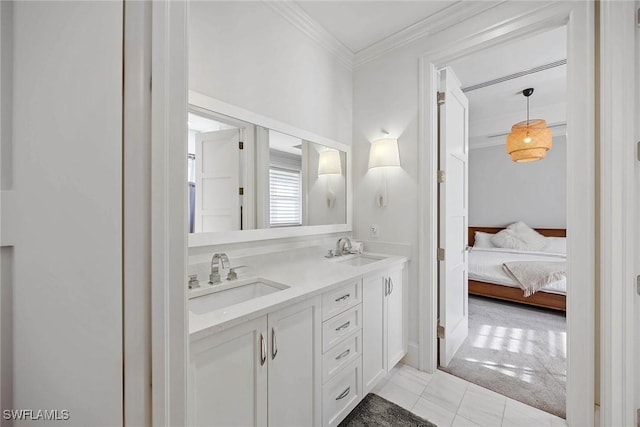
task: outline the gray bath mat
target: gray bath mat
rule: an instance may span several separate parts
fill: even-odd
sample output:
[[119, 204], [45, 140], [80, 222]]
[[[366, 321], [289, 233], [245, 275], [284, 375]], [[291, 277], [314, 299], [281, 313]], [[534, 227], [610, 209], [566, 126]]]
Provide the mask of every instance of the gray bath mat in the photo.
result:
[[436, 425], [406, 410], [395, 404], [388, 401], [377, 395], [371, 393], [366, 396], [342, 422], [338, 427], [398, 427], [402, 426], [413, 427], [437, 427]]

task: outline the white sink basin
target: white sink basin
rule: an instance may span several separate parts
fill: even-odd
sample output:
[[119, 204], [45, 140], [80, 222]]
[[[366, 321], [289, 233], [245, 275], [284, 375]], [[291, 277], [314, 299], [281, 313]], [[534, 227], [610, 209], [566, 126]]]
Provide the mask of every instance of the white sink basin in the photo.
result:
[[347, 256], [341, 259], [336, 259], [337, 263], [353, 266], [362, 266], [385, 259], [384, 257], [377, 256], [365, 254], [361, 254], [359, 255]]
[[188, 305], [189, 311], [195, 314], [200, 315], [247, 301], [277, 292], [288, 288], [288, 286], [263, 279], [258, 278], [250, 279], [240, 280], [193, 291], [189, 297]]

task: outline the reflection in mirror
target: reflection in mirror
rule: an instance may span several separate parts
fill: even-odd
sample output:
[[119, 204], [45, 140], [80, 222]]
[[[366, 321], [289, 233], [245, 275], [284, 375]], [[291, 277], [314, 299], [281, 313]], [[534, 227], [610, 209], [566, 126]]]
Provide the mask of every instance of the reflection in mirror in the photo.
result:
[[[243, 212], [241, 192], [244, 187], [252, 187], [246, 185], [248, 178], [245, 168], [244, 150], [241, 150], [240, 142], [252, 144], [254, 130], [251, 124], [222, 116], [198, 114], [194, 112], [188, 112], [188, 199], [189, 227], [191, 233], [241, 230], [249, 227], [254, 228], [254, 222]], [[251, 188], [247, 188], [249, 194]]]
[[255, 229], [315, 225], [346, 224], [347, 214], [346, 173], [346, 153], [323, 145], [212, 112], [192, 107], [188, 115], [188, 183], [189, 191], [188, 208], [190, 233], [219, 232]]

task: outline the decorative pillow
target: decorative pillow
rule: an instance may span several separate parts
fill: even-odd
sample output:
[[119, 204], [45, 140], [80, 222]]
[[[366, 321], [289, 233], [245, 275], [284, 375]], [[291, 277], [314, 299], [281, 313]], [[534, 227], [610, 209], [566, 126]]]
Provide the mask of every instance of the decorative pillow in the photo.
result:
[[566, 254], [566, 237], [546, 237], [547, 245], [543, 249], [544, 253], [545, 252], [560, 254]]
[[491, 238], [496, 234], [477, 231], [476, 230], [474, 240], [474, 247], [479, 248], [495, 248], [496, 246], [492, 243]]
[[496, 247], [503, 248], [521, 250], [527, 250], [527, 244], [522, 240], [519, 237], [513, 230], [508, 229], [504, 229], [497, 233], [492, 237], [491, 236], [491, 241]]

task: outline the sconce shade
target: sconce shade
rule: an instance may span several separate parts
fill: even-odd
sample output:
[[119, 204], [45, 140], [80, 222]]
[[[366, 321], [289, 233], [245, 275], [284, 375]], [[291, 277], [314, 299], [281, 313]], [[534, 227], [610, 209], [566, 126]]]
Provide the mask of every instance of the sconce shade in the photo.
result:
[[546, 152], [552, 148], [552, 132], [547, 128], [545, 120], [539, 119], [524, 121], [514, 124], [510, 133], [507, 137], [506, 150], [514, 162], [530, 162], [539, 160], [546, 157]]
[[326, 150], [319, 153], [318, 171], [318, 175], [342, 175], [342, 170], [341, 161], [339, 152], [335, 150]]
[[370, 149], [368, 168], [384, 167], [389, 166], [400, 166], [399, 152], [398, 147], [397, 139], [391, 138], [385, 138], [373, 142]]

